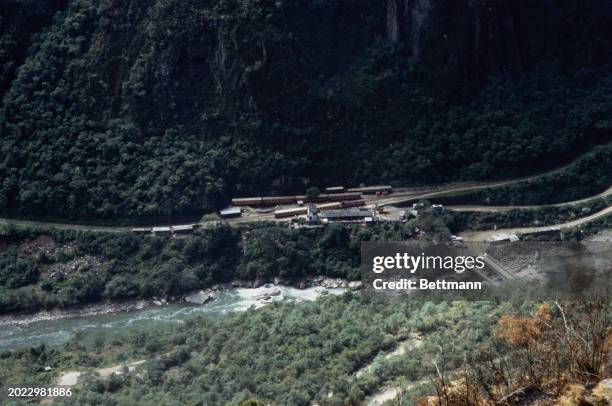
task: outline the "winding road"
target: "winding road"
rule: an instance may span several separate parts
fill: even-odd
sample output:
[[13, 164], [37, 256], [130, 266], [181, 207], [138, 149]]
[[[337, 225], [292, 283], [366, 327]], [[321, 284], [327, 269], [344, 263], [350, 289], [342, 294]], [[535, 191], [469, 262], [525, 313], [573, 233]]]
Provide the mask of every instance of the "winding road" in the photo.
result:
[[[379, 197], [375, 196], [367, 197], [367, 203], [371, 205], [385, 206], [391, 206], [392, 202], [403, 202], [424, 199], [462, 191], [476, 190], [485, 187], [492, 187], [505, 185], [519, 181], [516, 180], [498, 183], [474, 184], [470, 186], [449, 186], [432, 193], [428, 190], [410, 191], [404, 189], [390, 197]], [[60, 230], [70, 230], [100, 232], [130, 232], [135, 227], [123, 226], [103, 226], [26, 220], [16, 219], [0, 218], [0, 225], [9, 225], [38, 228], [52, 228]], [[545, 207], [560, 207], [581, 204], [599, 198], [612, 197], [612, 186], [603, 192], [593, 196], [574, 201], [555, 204], [543, 205], [497, 206], [476, 206], [472, 205], [460, 206], [445, 206], [449, 209], [461, 212], [505, 212], [515, 209], [533, 209]], [[276, 219], [273, 213], [261, 213], [253, 212], [244, 217], [226, 220], [231, 225], [263, 221], [285, 222], [290, 219]], [[206, 223], [195, 223], [201, 226], [206, 226]]]
[[554, 225], [535, 227], [525, 227], [480, 231], [465, 231], [459, 234], [466, 241], [485, 241], [490, 239], [497, 235], [504, 234], [514, 234], [518, 235], [525, 234], [529, 234], [552, 231], [558, 231], [575, 227], [612, 214], [612, 205], [602, 210], [591, 215], [583, 217], [573, 221]]
[[[400, 210], [392, 206], [405, 204], [423, 199], [429, 199], [459, 193], [511, 185], [529, 181], [558, 172], [585, 156], [588, 153], [577, 158], [565, 166], [539, 174], [526, 177], [492, 182], [480, 182], [453, 184], [431, 187], [397, 188], [392, 194], [384, 196], [365, 195], [366, 204], [371, 206], [386, 207], [394, 211]], [[466, 240], [485, 240], [502, 233], [524, 234], [556, 230], [573, 227], [612, 213], [612, 206], [593, 214], [571, 222], [549, 226], [516, 228], [474, 232], [466, 231], [460, 234]], [[103, 226], [14, 219], [0, 218], [0, 225], [11, 225], [23, 227], [42, 228], [51, 228], [61, 230], [68, 230], [117, 233], [130, 232], [139, 226], [130, 227], [126, 226]], [[612, 186], [608, 189], [594, 196], [569, 202], [545, 205], [499, 206], [468, 205], [460, 206], [451, 205], [446, 207], [452, 210], [462, 212], [505, 212], [515, 209], [533, 209], [545, 207], [560, 207], [580, 204], [599, 198], [604, 198], [612, 196]], [[251, 211], [239, 218], [225, 220], [229, 225], [238, 227], [242, 224], [263, 221], [286, 222], [291, 219], [276, 219], [273, 212], [265, 212]], [[204, 228], [215, 226], [215, 222], [203, 222], [191, 224]]]
[[[497, 181], [485, 182], [476, 182], [449, 184], [441, 186], [410, 188], [398, 188], [396, 193], [389, 197], [381, 199], [377, 202], [379, 206], [396, 205], [400, 205], [410, 203], [422, 199], [428, 199], [445, 196], [451, 194], [474, 191], [482, 189], [499, 187], [531, 181], [546, 176], [561, 172], [568, 167], [592, 153], [592, 150], [577, 157], [570, 162], [562, 166], [541, 173], [519, 178], [515, 178]], [[583, 200], [589, 200], [595, 197], [590, 197]]]
[[593, 196], [573, 201], [554, 204], [540, 205], [529, 205], [507, 206], [469, 206], [471, 205], [457, 206], [451, 205], [445, 207], [449, 209], [460, 212], [505, 212], [516, 209], [534, 209], [548, 207], [562, 207], [573, 206], [591, 201], [595, 199], [608, 197], [612, 195], [612, 186], [603, 192]]

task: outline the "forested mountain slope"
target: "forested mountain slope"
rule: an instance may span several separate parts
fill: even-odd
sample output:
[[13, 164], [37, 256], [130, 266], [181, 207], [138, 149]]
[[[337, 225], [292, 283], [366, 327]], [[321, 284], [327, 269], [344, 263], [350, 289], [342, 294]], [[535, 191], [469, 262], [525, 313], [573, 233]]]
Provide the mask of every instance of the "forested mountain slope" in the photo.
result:
[[84, 219], [156, 219], [198, 215], [226, 204], [230, 196], [303, 190], [305, 184], [381, 182], [405, 185], [456, 180], [517, 176], [553, 167], [593, 145], [610, 139], [612, 94], [610, 17], [612, 6], [606, 1], [389, 0], [304, 0], [266, 1], [244, 0], [127, 0], [11, 1], [0, 4], [0, 93], [0, 212], [4, 215], [50, 216]]

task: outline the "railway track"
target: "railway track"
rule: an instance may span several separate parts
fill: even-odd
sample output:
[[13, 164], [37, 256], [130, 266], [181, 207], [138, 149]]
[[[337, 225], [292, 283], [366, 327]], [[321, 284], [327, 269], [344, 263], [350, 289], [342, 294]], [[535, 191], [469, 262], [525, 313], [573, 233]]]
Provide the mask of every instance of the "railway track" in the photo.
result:
[[[429, 199], [456, 193], [474, 191], [486, 188], [499, 187], [533, 180], [562, 170], [562, 167], [541, 174], [495, 182], [481, 182], [454, 184], [440, 186], [409, 188], [397, 188], [393, 194], [381, 196], [369, 195], [364, 196], [367, 205], [376, 205], [380, 207], [399, 205], [424, 199]], [[129, 232], [138, 227], [116, 226], [103, 226], [27, 220], [0, 218], [0, 225], [11, 225], [23, 227], [42, 228], [51, 228], [61, 230], [120, 233]], [[612, 211], [612, 206], [589, 216], [568, 223], [539, 227], [528, 227], [476, 232], [465, 232], [461, 234], [466, 239], [485, 239], [501, 233], [516, 233], [521, 234], [545, 231], [558, 230], [582, 224], [608, 214]], [[569, 202], [547, 205], [513, 206], [447, 206], [452, 210], [463, 211], [504, 212], [515, 209], [533, 209], [545, 207], [557, 207], [580, 204], [594, 199], [607, 197], [612, 195], [612, 186], [605, 191], [594, 196]], [[225, 220], [229, 225], [238, 227], [246, 223], [268, 221], [285, 222], [290, 219], [276, 219], [273, 213], [250, 210], [247, 215], [239, 218]], [[199, 222], [187, 225], [190, 226], [205, 228], [212, 224]], [[158, 227], [148, 225], [143, 227], [147, 228]], [[175, 225], [166, 227], [179, 227]]]

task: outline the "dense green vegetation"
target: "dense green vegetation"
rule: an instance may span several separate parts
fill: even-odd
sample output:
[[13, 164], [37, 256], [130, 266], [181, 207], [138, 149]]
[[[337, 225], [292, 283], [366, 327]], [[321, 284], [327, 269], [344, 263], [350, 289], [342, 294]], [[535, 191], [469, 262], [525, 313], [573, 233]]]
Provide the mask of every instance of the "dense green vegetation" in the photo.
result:
[[[561, 395], [568, 382], [585, 383], [605, 377], [608, 371], [606, 341], [609, 337], [609, 307], [604, 303], [518, 304], [486, 302], [421, 302], [400, 297], [347, 292], [343, 295], [322, 297], [315, 302], [275, 304], [218, 319], [191, 319], [175, 326], [134, 332], [106, 343], [103, 338], [87, 343], [76, 337], [59, 350], [41, 346], [29, 349], [0, 352], [0, 380], [7, 386], [50, 384], [62, 373], [75, 370], [84, 372], [72, 398], [55, 401], [70, 405], [175, 404], [251, 406], [242, 402], [256, 399], [264, 405], [308, 405], [314, 400], [323, 406], [360, 404], [364, 399], [390, 385], [405, 390], [397, 404], [414, 406], [416, 396], [436, 395], [435, 385], [468, 385], [469, 392], [480, 398], [499, 398], [528, 383], [542, 389], [528, 395], [548, 399]], [[147, 360], [130, 373], [103, 378], [96, 376], [95, 369], [126, 364], [136, 360]], [[463, 396], [467, 391], [453, 391], [453, 396]], [[562, 337], [569, 325], [573, 334]], [[446, 382], [440, 382], [438, 373], [442, 373]], [[446, 406], [464, 403], [447, 401]], [[581, 340], [588, 334], [592, 341]], [[606, 403], [580, 403], [594, 405]], [[8, 404], [25, 404], [17, 401]]]
[[608, 215], [587, 223], [578, 228], [578, 227], [563, 232], [563, 238], [567, 240], [581, 240], [585, 238], [594, 236], [600, 232], [608, 230], [612, 227], [612, 215]]
[[495, 226], [499, 228], [508, 228], [551, 225], [569, 222], [604, 209], [612, 204], [612, 197], [594, 199], [586, 202], [574, 205], [558, 206], [545, 206], [540, 208], [530, 209], [514, 209], [507, 212], [452, 212], [451, 231], [456, 232], [467, 229], [474, 230], [490, 230]]
[[527, 181], [505, 186], [487, 188], [465, 193], [461, 193], [433, 199], [436, 203], [453, 204], [511, 205], [537, 205], [569, 202], [596, 195], [607, 189], [612, 183], [612, 145], [606, 145], [595, 148], [592, 152], [580, 158], [571, 164], [551, 173]]
[[[431, 360], [440, 359], [443, 350], [446, 366], [450, 369], [460, 365], [465, 354], [486, 347], [490, 341], [490, 329], [500, 315], [509, 311], [511, 306], [485, 303], [432, 304], [378, 296], [370, 297], [348, 293], [340, 297], [324, 297], [315, 302], [275, 304], [258, 310], [228, 316], [220, 320], [192, 320], [167, 330], [136, 333], [110, 343], [97, 343], [94, 348], [84, 348], [76, 342], [67, 344], [64, 350], [39, 349], [0, 354], [0, 366], [18, 365], [17, 372], [9, 376], [5, 367], [3, 381], [15, 384], [29, 381], [28, 372], [46, 381], [61, 370], [112, 365], [128, 360], [149, 359], [140, 378], [134, 374], [105, 381], [90, 377], [67, 404], [168, 404], [235, 405], [246, 399], [255, 398], [275, 404], [306, 405], [314, 398], [324, 405], [343, 405], [358, 401], [374, 391], [389, 378], [401, 375], [408, 381], [430, 376], [432, 372]], [[418, 351], [408, 351], [402, 355], [384, 362], [377, 358], [372, 368], [356, 378], [356, 372], [371, 362], [379, 352], [387, 352], [411, 337], [422, 337]], [[43, 367], [49, 365], [57, 372], [44, 374]]]
[[63, 7], [65, 0], [51, 0], [47, 1], [29, 0], [5, 0], [0, 7], [0, 98], [9, 87], [19, 66], [23, 64], [32, 41], [32, 36], [40, 31], [50, 23], [56, 11]]
[[[176, 297], [191, 291], [234, 280], [269, 282], [276, 276], [286, 283], [297, 283], [306, 278], [319, 275], [360, 280], [361, 241], [400, 241], [414, 238], [416, 228], [426, 233], [419, 238], [447, 241], [451, 232], [456, 233], [467, 228], [476, 230], [530, 225], [542, 225], [568, 221], [592, 212], [607, 207], [610, 199], [599, 199], [574, 206], [548, 207], [532, 210], [514, 210], [503, 213], [465, 213], [446, 211], [439, 215], [428, 212], [405, 223], [382, 223], [368, 226], [332, 224], [324, 228], [294, 229], [268, 224], [255, 225], [237, 229], [224, 226], [197, 231], [193, 234], [177, 237], [67, 231], [32, 230], [9, 227], [4, 229], [0, 244], [0, 313], [38, 310], [42, 308], [65, 307], [105, 300], [119, 300], [158, 297]], [[602, 223], [584, 225], [591, 234], [605, 227], [605, 218]], [[580, 234], [565, 237], [580, 238]]]
[[[610, 7], [604, 2], [569, 1], [551, 6], [543, 0], [510, 11], [502, 2], [475, 6], [472, 2], [440, 3], [417, 44], [410, 40], [392, 42], [385, 33], [386, 9], [384, 2], [356, 1], [286, 1], [188, 0], [73, 1], [52, 16], [63, 4], [32, 0], [1, 5], [2, 105], [0, 109], [0, 213], [7, 215], [115, 220], [155, 220], [198, 215], [226, 204], [231, 196], [304, 190], [309, 185], [381, 182], [399, 185], [517, 176], [552, 168], [610, 137], [611, 82], [608, 50], [612, 43], [607, 24]], [[473, 20], [482, 23], [482, 30], [500, 30], [472, 50]], [[519, 18], [515, 33], [505, 32], [504, 18]], [[510, 56], [505, 40], [518, 46]], [[15, 27], [28, 27], [17, 35]]]
[[[569, 166], [528, 182], [439, 199], [443, 203], [506, 205], [546, 204], [575, 200], [599, 193], [612, 184], [612, 35], [610, 1], [404, 0], [3, 0], [0, 5], [0, 216], [73, 220], [104, 223], [159, 222], [216, 217], [209, 213], [226, 205], [232, 196], [296, 193], [319, 194], [317, 186], [383, 183], [398, 186], [519, 177], [554, 169], [584, 155]], [[609, 341], [609, 308], [602, 308], [603, 319], [592, 319], [588, 309], [566, 318], [554, 308], [533, 317], [502, 317], [510, 327], [496, 340], [491, 330], [503, 314], [532, 310], [533, 304], [510, 304], [531, 290], [509, 282], [491, 302], [424, 303], [416, 298], [384, 297], [365, 291], [303, 303], [278, 303], [217, 319], [190, 320], [172, 327], [138, 332], [107, 342], [86, 343], [77, 337], [60, 349], [40, 347], [0, 353], [0, 386], [51, 386], [62, 371], [97, 368], [135, 360], [148, 360], [138, 372], [104, 380], [85, 374], [69, 405], [310, 405], [314, 399], [322, 406], [357, 404], [387, 384], [418, 383], [432, 375], [434, 362], [448, 372], [460, 369], [487, 385], [481, 394], [498, 385], [545, 388], [543, 376], [564, 384], [574, 378], [566, 369], [602, 378], [591, 360], [606, 354], [593, 350]], [[572, 206], [489, 214], [427, 213], [406, 223], [330, 226], [296, 230], [265, 223], [237, 228], [222, 225], [175, 237], [0, 227], [0, 314], [142, 298], [171, 297], [236, 279], [262, 283], [280, 277], [287, 284], [317, 275], [357, 279], [362, 241], [410, 239], [424, 230], [426, 239], [447, 240], [451, 233], [467, 228], [511, 227], [565, 221], [609, 205], [609, 198]], [[567, 232], [560, 238], [579, 239], [612, 225], [612, 215]], [[404, 344], [408, 351], [392, 357], [384, 356]], [[416, 389], [421, 394], [434, 392], [427, 384]]]
[[447, 238], [449, 234], [444, 218], [427, 215], [407, 223], [380, 224], [369, 227], [334, 224], [324, 228], [296, 230], [274, 225], [251, 226], [239, 230], [225, 226], [197, 231], [193, 234], [180, 237], [62, 231], [42, 231], [6, 228], [0, 240], [0, 313], [63, 306], [71, 306], [103, 300], [118, 300], [158, 296], [174, 296], [215, 284], [235, 280], [267, 282], [277, 275], [290, 284], [314, 275], [359, 279], [360, 242], [374, 240], [404, 240], [413, 236], [416, 226], [429, 233], [426, 238]]
[[[178, 237], [68, 231], [33, 230], [8, 227], [4, 229], [0, 243], [0, 313], [38, 310], [44, 308], [66, 307], [106, 300], [117, 301], [128, 299], [159, 297], [176, 297], [191, 291], [234, 280], [250, 281], [256, 284], [272, 281], [276, 276], [286, 283], [298, 283], [306, 278], [320, 275], [354, 280], [360, 278], [361, 241], [399, 241], [415, 238], [417, 229], [426, 233], [418, 238], [447, 242], [451, 234], [467, 229], [477, 230], [530, 225], [543, 225], [569, 221], [607, 207], [610, 199], [598, 199], [574, 206], [548, 207], [531, 210], [514, 210], [502, 213], [464, 213], [445, 210], [440, 216], [425, 210], [418, 219], [412, 219], [405, 223], [381, 223], [368, 226], [335, 224], [322, 228], [291, 229], [270, 224], [253, 225], [239, 229], [223, 226], [200, 230], [192, 234]], [[593, 224], [585, 224], [583, 232], [568, 234], [565, 238], [578, 239], [606, 227], [606, 218]]]

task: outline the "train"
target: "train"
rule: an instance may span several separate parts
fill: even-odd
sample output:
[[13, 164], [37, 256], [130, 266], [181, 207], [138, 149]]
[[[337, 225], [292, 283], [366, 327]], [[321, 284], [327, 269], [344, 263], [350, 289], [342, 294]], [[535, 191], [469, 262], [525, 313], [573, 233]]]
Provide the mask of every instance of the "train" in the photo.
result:
[[242, 198], [236, 198], [232, 199], [232, 205], [237, 206], [250, 206], [267, 205], [288, 204], [292, 204], [300, 201], [327, 202], [351, 200], [357, 200], [361, 199], [361, 193], [351, 192], [353, 193], [345, 193], [321, 194], [314, 198], [308, 199], [306, 195], [284, 196], [250, 197]]
[[392, 186], [388, 185], [377, 185], [375, 186], [370, 186], [354, 188], [350, 188], [349, 187], [348, 192], [354, 192], [366, 194], [389, 193], [393, 192]]
[[[348, 201], [326, 203], [317, 205], [317, 210], [332, 210], [345, 208], [352, 207], [357, 207], [366, 205], [365, 200], [361, 199]], [[280, 209], [275, 211], [275, 218], [284, 218], [302, 215], [307, 214], [307, 207], [295, 207], [297, 208]]]
[[342, 209], [343, 208], [356, 207], [365, 206], [366, 203], [364, 199], [360, 199], [358, 200], [345, 201], [341, 202]]
[[132, 228], [131, 231], [137, 234], [181, 234], [190, 233], [199, 228], [201, 224], [188, 224], [186, 225], [163, 226], [149, 227], [140, 227]]
[[283, 218], [290, 217], [307, 214], [307, 208], [305, 207], [296, 207], [298, 208], [280, 209], [275, 211], [275, 218]]

